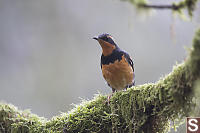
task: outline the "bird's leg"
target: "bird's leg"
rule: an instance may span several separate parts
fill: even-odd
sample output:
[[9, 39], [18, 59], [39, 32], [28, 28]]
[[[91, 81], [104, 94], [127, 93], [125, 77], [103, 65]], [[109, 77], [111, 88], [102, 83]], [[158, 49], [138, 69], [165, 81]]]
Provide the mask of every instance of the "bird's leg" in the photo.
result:
[[124, 90], [127, 91], [127, 88], [131, 88], [131, 87], [135, 86], [135, 80], [131, 85], [127, 85]]
[[129, 88], [129, 85], [128, 85], [121, 91], [127, 91], [127, 88]]
[[113, 88], [112, 89], [112, 94], [115, 93], [116, 90]]
[[113, 87], [112, 90], [112, 94], [110, 94], [107, 98], [106, 102], [109, 104], [110, 103], [110, 99], [112, 96], [116, 91]]

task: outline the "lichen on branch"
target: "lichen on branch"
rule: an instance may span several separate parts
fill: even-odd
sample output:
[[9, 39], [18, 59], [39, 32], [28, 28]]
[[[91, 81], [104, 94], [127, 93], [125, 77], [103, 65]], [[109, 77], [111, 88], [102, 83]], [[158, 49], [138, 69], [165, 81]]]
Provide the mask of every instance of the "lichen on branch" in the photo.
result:
[[131, 132], [150, 132], [154, 133], [167, 131], [170, 127], [169, 121], [178, 121], [189, 115], [195, 106], [194, 94], [200, 90], [194, 89], [195, 83], [200, 77], [200, 30], [198, 30], [194, 38], [192, 47], [190, 51], [190, 54], [184, 62], [174, 67], [172, 72], [155, 83], [151, 83], [137, 86], [130, 88], [126, 91], [117, 92], [112, 97], [109, 104], [106, 103], [107, 96], [98, 95], [93, 100], [84, 102], [80, 105], [77, 105], [73, 110], [68, 113], [64, 113], [49, 120], [42, 118], [30, 113], [29, 111], [21, 111], [12, 105], [3, 103], [0, 103], [0, 132], [5, 133], [28, 133], [26, 132], [35, 133], [45, 133], [54, 132], [59, 133], [63, 132], [67, 133], [82, 132], [97, 132], [101, 133], [104, 132], [111, 133], [120, 132], [124, 133]]

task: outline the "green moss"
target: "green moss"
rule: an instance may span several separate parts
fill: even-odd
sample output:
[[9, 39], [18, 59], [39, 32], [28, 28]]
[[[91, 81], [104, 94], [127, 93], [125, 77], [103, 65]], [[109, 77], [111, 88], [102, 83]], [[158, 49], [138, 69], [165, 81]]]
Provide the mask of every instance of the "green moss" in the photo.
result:
[[45, 128], [44, 124], [46, 120], [43, 118], [42, 118], [30, 113], [30, 111], [26, 110], [22, 112], [23, 111], [20, 111], [15, 107], [13, 105], [0, 103], [0, 132], [3, 133], [24, 133], [31, 132], [29, 133], [41, 132], [45, 132]]
[[21, 111], [12, 105], [0, 103], [0, 132], [7, 133], [7, 132], [16, 133], [28, 133], [26, 132], [35, 133], [48, 133], [46, 132], [60, 133], [64, 132], [68, 133], [81, 132], [79, 133], [90, 132], [122, 133], [133, 132], [150, 132], [154, 133], [159, 132], [167, 132], [170, 128], [170, 121], [174, 122], [173, 128], [174, 127], [178, 126], [183, 118], [189, 115], [195, 106], [196, 100], [194, 100], [195, 93], [199, 92], [198, 87], [194, 87], [197, 80], [200, 79], [200, 30], [197, 32], [193, 42], [193, 46], [190, 52], [190, 55], [185, 62], [174, 67], [172, 72], [165, 77], [161, 79], [156, 83], [146, 84], [130, 88], [126, 91], [117, 92], [112, 97], [109, 104], [106, 103], [108, 97], [100, 95], [96, 96], [92, 101], [84, 101], [81, 105], [77, 105], [73, 110], [67, 113], [64, 113], [59, 116], [55, 117], [48, 121], [42, 118], [32, 114], [28, 111]]

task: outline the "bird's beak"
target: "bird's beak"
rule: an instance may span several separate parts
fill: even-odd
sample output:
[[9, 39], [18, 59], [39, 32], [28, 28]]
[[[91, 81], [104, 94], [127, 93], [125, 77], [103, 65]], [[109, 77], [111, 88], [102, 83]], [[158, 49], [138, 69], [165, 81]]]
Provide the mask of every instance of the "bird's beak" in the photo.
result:
[[98, 38], [97, 37], [93, 37], [93, 39], [98, 40]]

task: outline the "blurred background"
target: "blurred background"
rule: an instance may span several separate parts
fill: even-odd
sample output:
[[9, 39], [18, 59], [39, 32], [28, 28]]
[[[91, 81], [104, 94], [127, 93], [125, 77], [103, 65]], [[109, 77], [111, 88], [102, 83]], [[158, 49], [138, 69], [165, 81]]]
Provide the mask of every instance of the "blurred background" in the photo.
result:
[[[169, 10], [164, 10], [144, 12], [136, 10], [130, 3], [117, 0], [27, 0], [19, 0], [15, 1], [7, 0], [0, 0], [0, 100], [5, 102], [14, 104], [21, 109], [31, 109], [32, 112], [44, 117], [49, 118], [62, 112], [66, 112], [73, 108], [72, 103], [80, 103], [82, 99], [91, 99], [96, 93], [110, 94], [111, 90], [107, 85], [102, 76], [100, 66], [101, 46], [91, 37], [104, 33], [110, 33], [115, 39], [120, 48], [128, 52], [134, 60], [137, 85], [149, 82], [155, 82], [170, 72], [175, 64], [180, 62], [186, 58], [187, 53], [184, 47], [190, 47], [194, 33], [200, 23], [200, 15], [199, 17], [200, 8], [199, 3], [192, 20], [184, 21], [175, 15]], [[157, 1], [162, 3], [167, 1]], [[168, 3], [173, 1], [169, 0]]]

